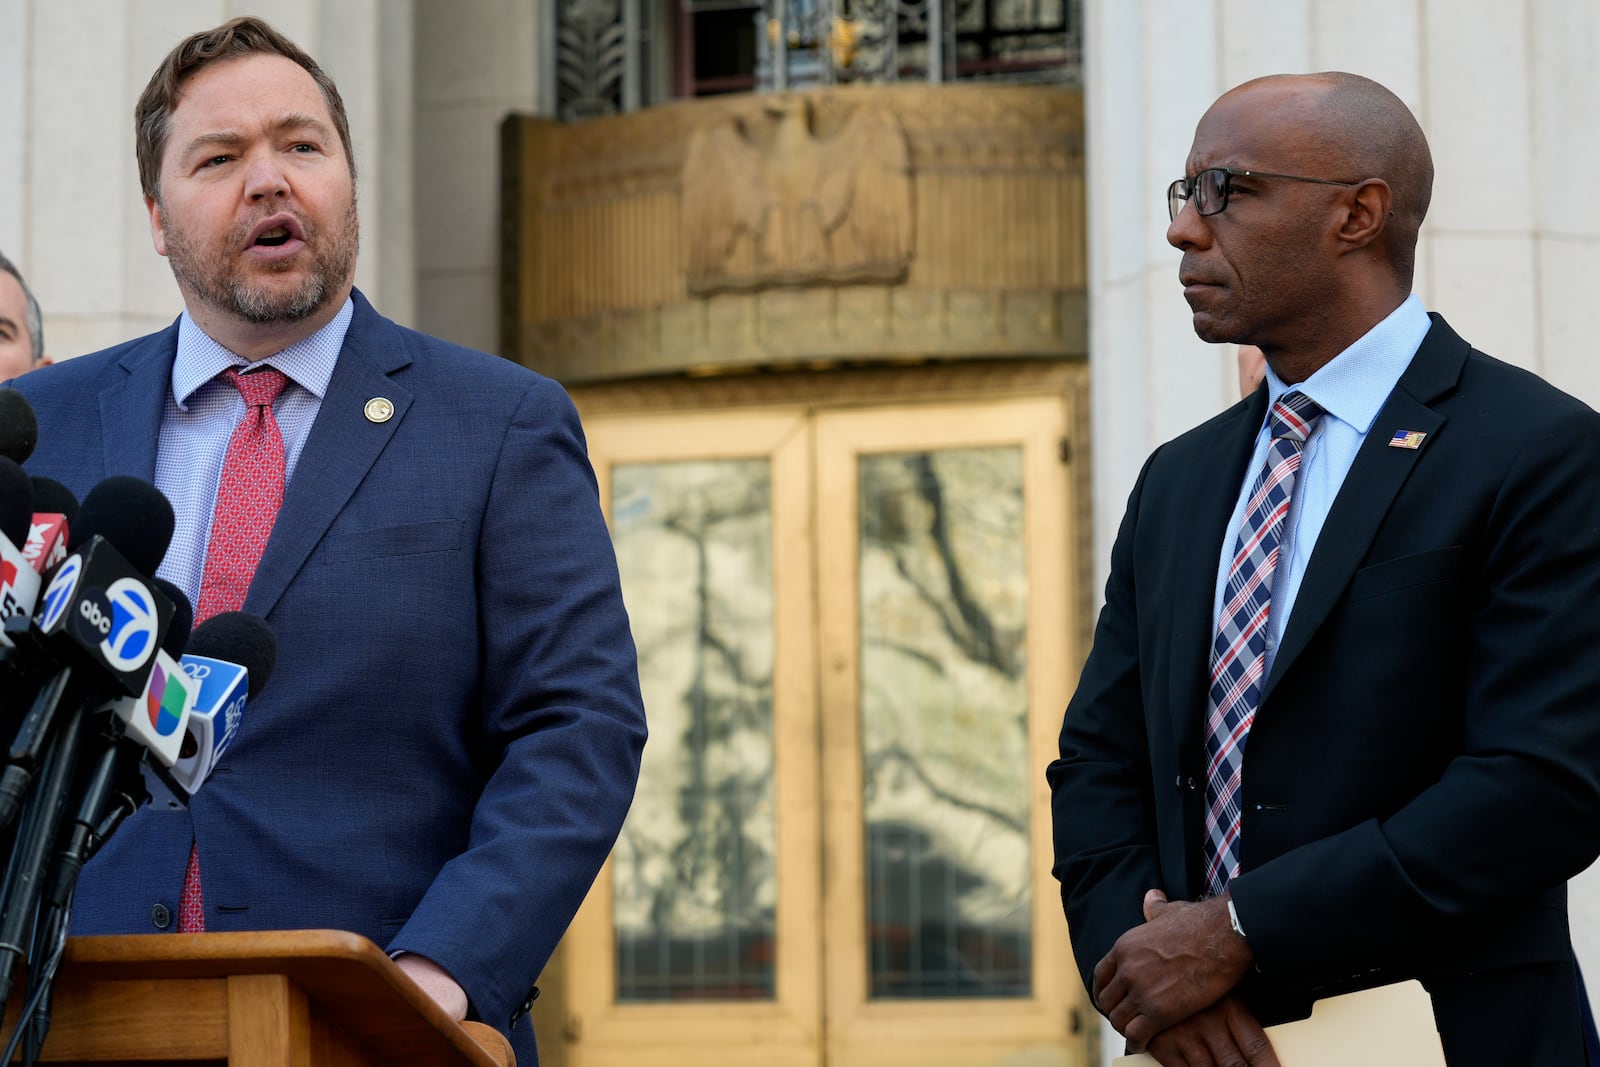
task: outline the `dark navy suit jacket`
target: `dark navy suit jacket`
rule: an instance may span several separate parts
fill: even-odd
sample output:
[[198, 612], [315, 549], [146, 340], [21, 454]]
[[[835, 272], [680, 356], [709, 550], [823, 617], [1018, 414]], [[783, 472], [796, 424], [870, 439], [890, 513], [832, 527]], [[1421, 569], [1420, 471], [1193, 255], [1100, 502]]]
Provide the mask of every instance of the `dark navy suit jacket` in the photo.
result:
[[[1314, 997], [1418, 976], [1430, 990], [1451, 1067], [1583, 1063], [1577, 984], [1567, 924], [1565, 882], [1600, 854], [1600, 415], [1533, 376], [1477, 352], [1438, 317], [1372, 426], [1324, 523], [1266, 684], [1244, 757], [1241, 873], [1229, 886], [1259, 969], [1244, 986], [1245, 999], [1268, 1020], [1304, 1012]], [[1142, 894], [1156, 887], [1178, 900], [1203, 893], [1204, 726], [1217, 559], [1266, 405], [1266, 389], [1156, 451], [1141, 472], [1113, 551], [1105, 604], [1079, 686], [1064, 716], [1060, 759], [1051, 766], [1056, 864], [1078, 963], [1085, 978], [1122, 933], [1141, 922]], [[1400, 431], [1427, 434], [1417, 450], [1388, 445]]]
[[[530, 1022], [513, 1020], [609, 852], [632, 798], [646, 726], [615, 561], [576, 412], [560, 386], [510, 362], [431, 339], [382, 318], [358, 292], [354, 318], [244, 607], [268, 620], [278, 636], [277, 670], [247, 712], [236, 742], [185, 812], [141, 809], [85, 870], [71, 920], [73, 934], [156, 932], [164, 915], [175, 915], [190, 841], [198, 842], [209, 931], [334, 927], [363, 934], [384, 948], [429, 956], [456, 977], [483, 1020], [510, 1034], [521, 1064], [537, 1063]], [[36, 409], [41, 437], [26, 470], [58, 479], [80, 497], [107, 475], [153, 478], [163, 398], [169, 393], [177, 325], [157, 334], [36, 372], [15, 383]], [[393, 418], [371, 422], [362, 410], [376, 396], [393, 402]]]

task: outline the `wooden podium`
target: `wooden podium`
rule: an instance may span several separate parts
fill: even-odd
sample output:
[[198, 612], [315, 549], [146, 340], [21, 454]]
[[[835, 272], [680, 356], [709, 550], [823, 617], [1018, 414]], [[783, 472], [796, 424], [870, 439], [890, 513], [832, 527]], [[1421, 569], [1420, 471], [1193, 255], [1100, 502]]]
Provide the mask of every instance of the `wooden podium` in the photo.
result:
[[[69, 938], [54, 990], [51, 1025], [40, 1063], [85, 1065], [198, 1064], [237, 1067], [512, 1067], [514, 1061], [506, 1038], [483, 1023], [455, 1023], [369, 940], [340, 930]], [[7, 1007], [4, 1033], [8, 1038], [23, 998], [19, 988]]]

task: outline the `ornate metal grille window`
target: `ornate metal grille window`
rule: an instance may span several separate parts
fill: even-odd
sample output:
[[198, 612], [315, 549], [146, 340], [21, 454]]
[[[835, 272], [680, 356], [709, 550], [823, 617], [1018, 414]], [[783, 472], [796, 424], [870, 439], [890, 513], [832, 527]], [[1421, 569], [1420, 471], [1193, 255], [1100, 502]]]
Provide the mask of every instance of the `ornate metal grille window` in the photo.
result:
[[770, 91], [849, 82], [924, 81], [935, 83], [976, 80], [1081, 85], [1082, 66], [1082, 0], [557, 0], [546, 7], [545, 107], [567, 121], [626, 111], [676, 98], [746, 91]]

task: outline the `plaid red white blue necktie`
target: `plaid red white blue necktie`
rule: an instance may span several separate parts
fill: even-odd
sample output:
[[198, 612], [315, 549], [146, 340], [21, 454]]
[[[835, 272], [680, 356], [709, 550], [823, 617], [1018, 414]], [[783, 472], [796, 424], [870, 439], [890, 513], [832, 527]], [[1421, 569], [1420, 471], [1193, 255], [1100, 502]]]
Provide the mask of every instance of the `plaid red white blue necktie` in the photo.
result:
[[[196, 625], [217, 614], [240, 609], [271, 532], [284, 494], [286, 459], [283, 439], [271, 406], [289, 382], [282, 372], [270, 366], [246, 373], [230, 367], [218, 376], [239, 390], [247, 410], [231, 436], [224, 460], [213, 516], [195, 621]], [[179, 903], [178, 932], [204, 932], [205, 926], [197, 844], [191, 850]]]
[[1263, 468], [1251, 489], [1229, 570], [1211, 658], [1209, 713], [1205, 737], [1206, 767], [1205, 878], [1209, 893], [1220, 893], [1240, 866], [1241, 776], [1246, 740], [1258, 707], [1262, 689], [1273, 579], [1280, 559], [1280, 537], [1289, 508], [1305, 444], [1324, 411], [1303, 392], [1281, 396], [1269, 415], [1271, 440]]

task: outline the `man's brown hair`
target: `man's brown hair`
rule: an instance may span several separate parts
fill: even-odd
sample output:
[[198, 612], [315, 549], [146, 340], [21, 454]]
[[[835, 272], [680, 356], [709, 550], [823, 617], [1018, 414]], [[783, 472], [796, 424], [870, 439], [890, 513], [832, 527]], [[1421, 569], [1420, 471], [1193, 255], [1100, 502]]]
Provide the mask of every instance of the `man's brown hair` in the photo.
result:
[[240, 17], [185, 39], [166, 56], [143, 91], [135, 109], [136, 156], [143, 195], [160, 202], [159, 182], [162, 158], [171, 127], [172, 116], [178, 106], [184, 81], [207, 65], [217, 61], [263, 54], [284, 56], [306, 70], [321, 90], [346, 154], [353, 179], [356, 169], [345, 108], [334, 82], [308, 54], [264, 21], [253, 17]]

